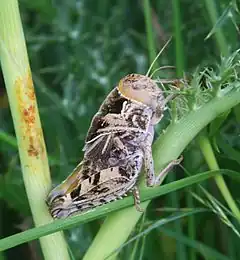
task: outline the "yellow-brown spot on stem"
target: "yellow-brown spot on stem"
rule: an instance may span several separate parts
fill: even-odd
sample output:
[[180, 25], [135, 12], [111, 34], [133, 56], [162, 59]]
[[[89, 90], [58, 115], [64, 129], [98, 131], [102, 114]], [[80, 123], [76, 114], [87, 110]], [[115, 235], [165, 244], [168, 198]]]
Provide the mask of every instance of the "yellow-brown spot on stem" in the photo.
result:
[[42, 131], [36, 123], [36, 117], [38, 116], [37, 111], [36, 103], [35, 99], [36, 99], [34, 90], [33, 83], [30, 70], [28, 70], [26, 77], [22, 78], [20, 77], [16, 79], [15, 83], [17, 99], [19, 100], [19, 109], [21, 113], [21, 117], [20, 122], [23, 133], [23, 137], [27, 146], [27, 151], [29, 156], [38, 157], [44, 150], [43, 136]]
[[26, 124], [30, 125], [35, 123], [35, 117], [36, 113], [35, 109], [36, 110], [34, 105], [30, 105], [28, 108], [24, 108], [23, 111], [24, 120]]
[[39, 154], [38, 150], [31, 144], [29, 145], [28, 154], [30, 156], [38, 156]]
[[29, 99], [32, 99], [30, 100], [35, 101], [36, 97], [35, 98], [35, 93], [33, 85], [32, 77], [30, 69], [29, 69], [27, 74], [26, 83], [27, 92], [26, 94], [28, 95]]

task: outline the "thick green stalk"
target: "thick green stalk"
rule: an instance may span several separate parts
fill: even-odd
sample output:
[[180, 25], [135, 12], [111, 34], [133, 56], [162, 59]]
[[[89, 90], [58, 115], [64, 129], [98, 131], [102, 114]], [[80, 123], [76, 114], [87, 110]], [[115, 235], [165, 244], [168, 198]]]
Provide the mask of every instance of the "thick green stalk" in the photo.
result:
[[[184, 117], [176, 123], [174, 123], [168, 127], [165, 134], [154, 143], [153, 152], [155, 167], [155, 172], [159, 172], [161, 168], [172, 160], [177, 158], [185, 148], [187, 145], [205, 126], [219, 115], [233, 107], [240, 102], [240, 91], [233, 91], [221, 97], [215, 97], [212, 101], [205, 104], [199, 109], [191, 111], [188, 115]], [[121, 246], [128, 238], [139, 219], [141, 215], [133, 206], [132, 208], [128, 208], [112, 214], [108, 216], [94, 240], [89, 249], [84, 257], [84, 260], [98, 259], [100, 260], [104, 259], [115, 250]], [[143, 209], [147, 208], [149, 201], [140, 204]], [[143, 179], [140, 185], [145, 185]]]
[[[204, 134], [201, 134], [198, 138], [199, 145], [201, 150], [210, 170], [219, 170], [219, 167], [215, 156], [210, 142], [208, 137]], [[240, 223], [240, 211], [231, 194], [222, 176], [215, 176], [215, 181], [222, 195], [227, 203], [233, 214], [238, 220]]]
[[[53, 218], [49, 215], [45, 200], [46, 196], [51, 186], [48, 162], [38, 110], [31, 74], [28, 58], [17, 0], [0, 0], [0, 51], [1, 63], [13, 120], [16, 133], [20, 158], [24, 182], [30, 205], [35, 225], [38, 226], [51, 222]], [[52, 260], [69, 259], [65, 241], [61, 233], [57, 233], [40, 239], [42, 249], [45, 259]]]

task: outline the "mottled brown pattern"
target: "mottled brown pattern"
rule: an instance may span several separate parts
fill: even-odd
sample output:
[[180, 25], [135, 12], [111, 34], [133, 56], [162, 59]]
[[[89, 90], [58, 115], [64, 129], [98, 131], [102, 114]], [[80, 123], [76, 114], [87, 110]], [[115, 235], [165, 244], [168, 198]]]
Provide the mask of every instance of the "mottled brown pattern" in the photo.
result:
[[[151, 183], [154, 175], [151, 148], [153, 137], [153, 124], [157, 123], [162, 115], [165, 104], [162, 92], [152, 80], [146, 76], [135, 74], [131, 74], [122, 79], [119, 83], [117, 87], [113, 89], [104, 101], [99, 110], [93, 118], [86, 138], [84, 150], [85, 152], [81, 167], [77, 167], [64, 183], [58, 186], [49, 194], [48, 201], [51, 213], [54, 217], [59, 218], [66, 217], [75, 213], [84, 211], [122, 197], [129, 191], [134, 190], [135, 201], [139, 203], [139, 194], [136, 185], [143, 163], [144, 163]], [[139, 204], [135, 207], [139, 208]]]

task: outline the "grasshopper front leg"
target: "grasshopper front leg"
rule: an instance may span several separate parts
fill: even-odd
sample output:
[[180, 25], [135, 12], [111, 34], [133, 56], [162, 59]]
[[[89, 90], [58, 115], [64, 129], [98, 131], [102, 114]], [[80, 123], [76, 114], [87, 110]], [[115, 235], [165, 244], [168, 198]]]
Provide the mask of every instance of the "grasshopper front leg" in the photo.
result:
[[149, 133], [145, 141], [143, 146], [144, 158], [144, 162], [146, 178], [146, 183], [148, 187], [156, 186], [160, 185], [169, 171], [171, 171], [173, 167], [180, 164], [183, 159], [182, 155], [179, 159], [177, 159], [172, 161], [156, 176], [154, 172], [154, 164], [152, 154], [152, 146], [153, 136], [152, 131], [149, 131]]

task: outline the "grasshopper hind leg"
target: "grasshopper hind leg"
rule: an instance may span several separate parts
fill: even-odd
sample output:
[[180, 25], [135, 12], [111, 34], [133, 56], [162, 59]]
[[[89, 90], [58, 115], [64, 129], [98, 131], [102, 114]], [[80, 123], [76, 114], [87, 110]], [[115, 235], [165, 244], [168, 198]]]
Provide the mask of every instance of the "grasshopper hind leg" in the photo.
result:
[[153, 186], [159, 186], [163, 181], [165, 177], [173, 168], [181, 163], [183, 159], [183, 156], [180, 156], [179, 158], [170, 162], [158, 175], [159, 176], [156, 176], [153, 180], [152, 178], [152, 182]]

